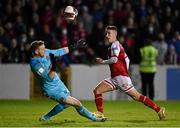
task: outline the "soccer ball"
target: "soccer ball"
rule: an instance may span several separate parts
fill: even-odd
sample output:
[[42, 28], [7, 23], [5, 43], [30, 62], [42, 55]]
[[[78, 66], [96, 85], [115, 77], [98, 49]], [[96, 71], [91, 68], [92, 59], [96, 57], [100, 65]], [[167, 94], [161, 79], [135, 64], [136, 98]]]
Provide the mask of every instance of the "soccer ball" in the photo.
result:
[[78, 12], [78, 11], [75, 7], [71, 6], [67, 6], [64, 11], [64, 16], [67, 21], [71, 21], [75, 20], [76, 16], [77, 18]]

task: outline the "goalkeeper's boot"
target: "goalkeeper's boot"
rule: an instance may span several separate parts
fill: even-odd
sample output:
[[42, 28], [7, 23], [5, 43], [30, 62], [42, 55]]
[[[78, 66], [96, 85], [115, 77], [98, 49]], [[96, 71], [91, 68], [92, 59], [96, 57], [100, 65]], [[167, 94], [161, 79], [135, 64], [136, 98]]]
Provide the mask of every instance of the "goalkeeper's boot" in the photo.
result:
[[105, 117], [99, 117], [101, 118], [98, 117], [97, 116], [95, 121], [98, 122], [104, 122], [108, 119]]
[[44, 122], [51, 120], [50, 119], [50, 118], [44, 115], [40, 117], [39, 120], [39, 121]]
[[93, 114], [94, 114], [98, 117], [105, 117], [104, 114], [98, 111], [97, 112], [93, 112]]
[[158, 114], [160, 120], [165, 120], [165, 108], [163, 107], [161, 107], [160, 112], [159, 110]]
[[103, 115], [105, 114], [98, 112], [94, 112], [93, 114], [96, 118], [96, 120], [94, 121], [99, 122], [104, 122], [108, 119]]

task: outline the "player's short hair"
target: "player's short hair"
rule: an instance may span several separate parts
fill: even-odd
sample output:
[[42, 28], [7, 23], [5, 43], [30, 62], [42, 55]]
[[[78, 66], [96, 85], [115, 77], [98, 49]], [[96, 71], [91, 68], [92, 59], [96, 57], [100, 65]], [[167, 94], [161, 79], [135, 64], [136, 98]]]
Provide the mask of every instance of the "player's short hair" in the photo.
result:
[[40, 40], [36, 40], [34, 41], [30, 44], [31, 48], [32, 53], [33, 52], [40, 46], [44, 44], [44, 41]]
[[109, 25], [105, 28], [106, 32], [108, 30], [113, 30], [117, 31], [117, 27], [113, 25]]

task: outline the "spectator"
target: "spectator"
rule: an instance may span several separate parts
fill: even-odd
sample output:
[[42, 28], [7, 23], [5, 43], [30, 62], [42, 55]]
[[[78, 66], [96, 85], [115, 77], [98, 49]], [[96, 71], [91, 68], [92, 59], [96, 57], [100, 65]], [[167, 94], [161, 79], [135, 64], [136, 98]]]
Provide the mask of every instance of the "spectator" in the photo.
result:
[[161, 64], [165, 64], [165, 58], [167, 53], [168, 47], [168, 46], [164, 39], [164, 34], [163, 33], [159, 33], [158, 38], [153, 44], [154, 47], [158, 50], [157, 63], [158, 64], [163, 65]]
[[17, 40], [14, 38], [11, 40], [11, 45], [10, 50], [8, 56], [8, 62], [13, 63], [19, 63], [20, 61], [20, 57], [19, 59], [20, 53]]
[[154, 40], [157, 34], [159, 33], [160, 29], [159, 23], [155, 14], [153, 14], [148, 17], [148, 22], [145, 24], [144, 29], [146, 33], [147, 36], [149, 36]]
[[167, 42], [168, 46], [171, 42], [173, 35], [174, 32], [173, 27], [171, 23], [172, 22], [166, 22], [164, 27], [165, 41]]
[[177, 63], [177, 56], [174, 45], [170, 45], [167, 52], [165, 61], [166, 61], [167, 64], [176, 65]]
[[180, 64], [180, 34], [177, 30], [174, 35], [173, 44], [175, 47], [175, 48], [177, 55], [177, 63]]
[[82, 14], [78, 16], [79, 22], [82, 22], [84, 25], [85, 30], [86, 30], [88, 35], [90, 35], [92, 31], [93, 23], [93, 17], [89, 14], [88, 7], [87, 6], [83, 6], [82, 9]]
[[7, 59], [6, 59], [8, 55], [8, 49], [4, 46], [3, 45], [0, 41], [0, 63], [6, 63]]
[[91, 41], [91, 47], [95, 49], [95, 54], [96, 52], [97, 56], [104, 58], [106, 57], [104, 56], [108, 54], [106, 53], [107, 47], [104, 42], [104, 26], [103, 22], [99, 21], [99, 23], [98, 21], [94, 27], [93, 32], [92, 30]]
[[116, 24], [115, 21], [114, 15], [114, 11], [112, 10], [108, 10], [107, 13], [104, 18], [104, 24], [106, 25], [110, 24], [108, 25], [112, 25]]

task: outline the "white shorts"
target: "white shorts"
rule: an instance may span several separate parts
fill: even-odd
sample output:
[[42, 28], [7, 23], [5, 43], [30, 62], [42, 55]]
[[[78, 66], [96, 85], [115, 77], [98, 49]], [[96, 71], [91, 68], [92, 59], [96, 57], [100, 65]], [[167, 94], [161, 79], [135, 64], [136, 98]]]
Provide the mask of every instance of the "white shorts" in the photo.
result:
[[118, 76], [117, 76], [113, 78], [110, 77], [103, 80], [104, 82], [108, 83], [109, 87], [110, 85], [112, 89], [119, 89], [125, 92], [127, 92], [134, 88], [134, 87], [130, 78], [130, 77], [120, 75]]

